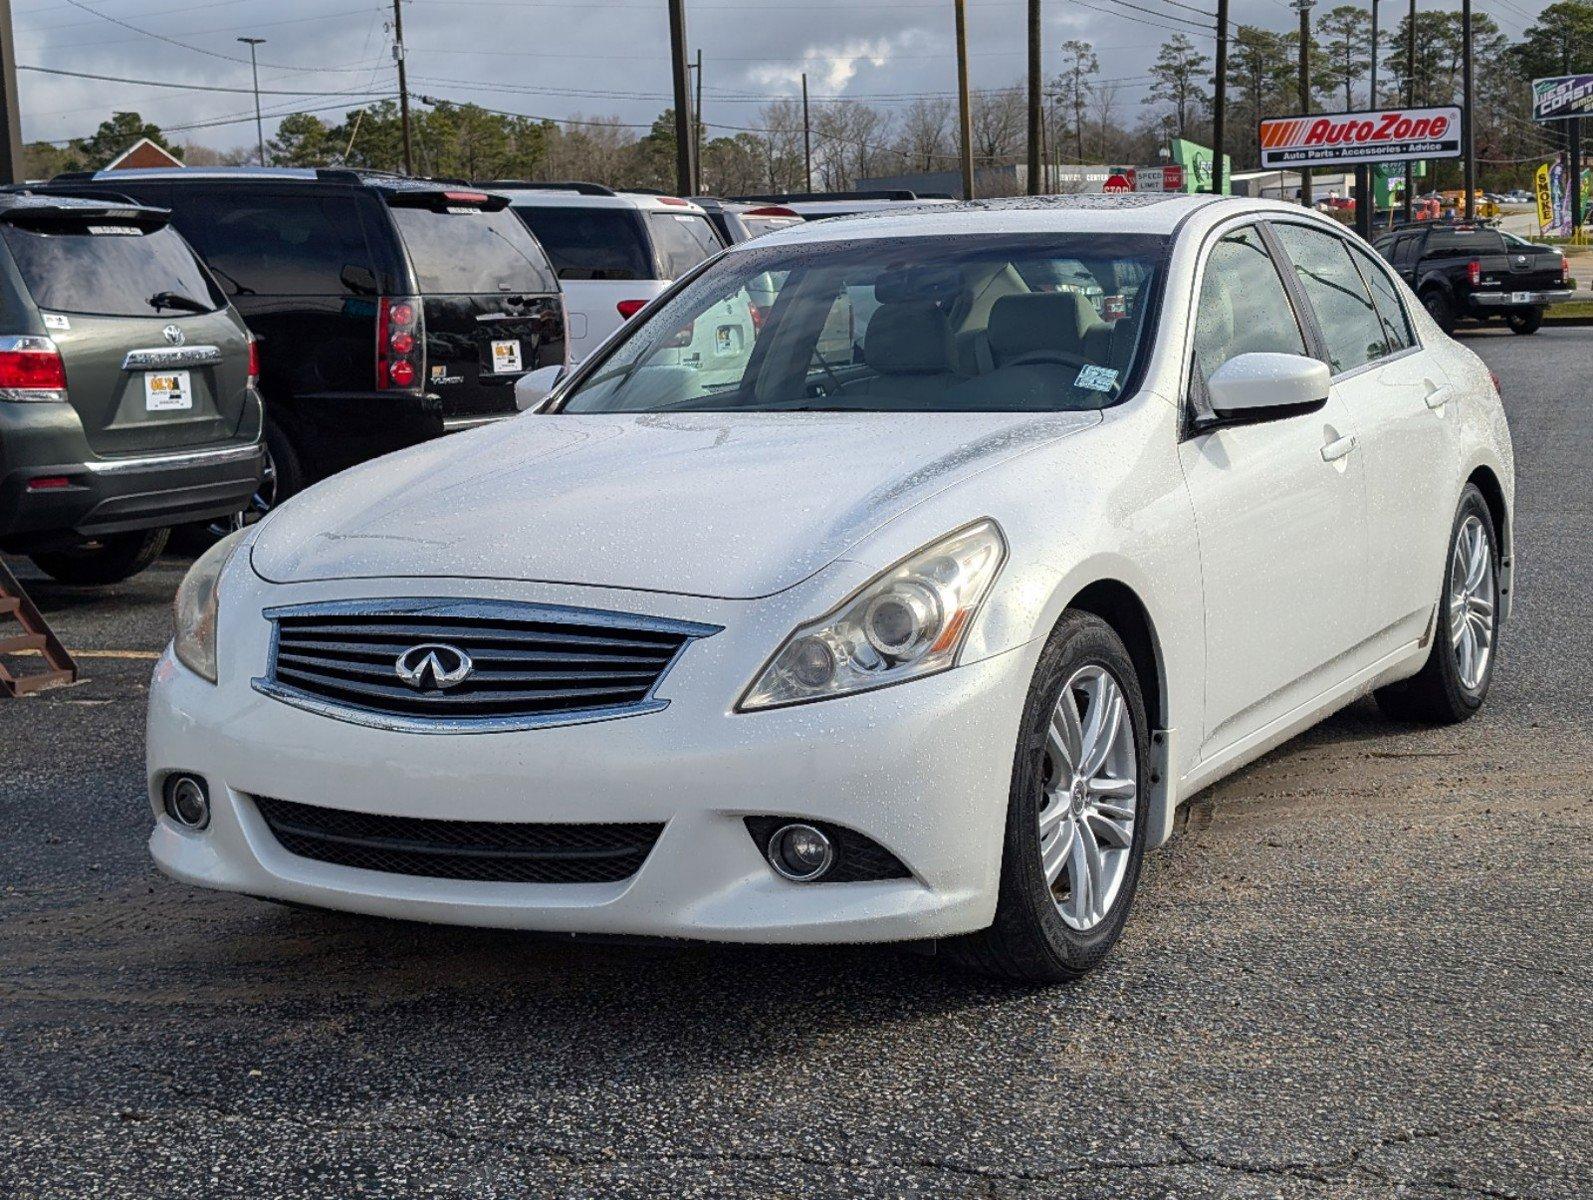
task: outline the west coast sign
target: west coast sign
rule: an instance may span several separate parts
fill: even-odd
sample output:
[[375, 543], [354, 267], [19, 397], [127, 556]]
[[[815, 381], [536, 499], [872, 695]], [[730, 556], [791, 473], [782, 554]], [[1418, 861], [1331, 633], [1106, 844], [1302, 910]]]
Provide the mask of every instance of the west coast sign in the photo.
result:
[[1540, 121], [1565, 119], [1593, 114], [1593, 74], [1574, 75], [1534, 79], [1532, 83], [1533, 95], [1533, 119]]
[[1259, 129], [1262, 168], [1324, 166], [1459, 157], [1461, 153], [1461, 115], [1459, 107], [1445, 106], [1338, 113], [1310, 114], [1263, 119]]

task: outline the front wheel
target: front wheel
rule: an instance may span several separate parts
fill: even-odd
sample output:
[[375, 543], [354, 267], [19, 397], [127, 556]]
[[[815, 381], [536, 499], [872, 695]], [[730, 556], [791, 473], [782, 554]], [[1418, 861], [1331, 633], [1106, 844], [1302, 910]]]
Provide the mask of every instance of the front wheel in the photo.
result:
[[1479, 490], [1469, 483], [1462, 495], [1451, 536], [1434, 635], [1427, 662], [1416, 677], [1378, 689], [1374, 695], [1383, 713], [1396, 719], [1428, 723], [1451, 724], [1466, 720], [1482, 706], [1491, 679], [1499, 625], [1499, 551], [1491, 514]]
[[81, 586], [102, 586], [122, 581], [139, 573], [153, 563], [166, 546], [170, 530], [160, 529], [107, 535], [68, 549], [32, 554], [31, 559], [38, 568], [58, 582]]
[[1530, 335], [1536, 333], [1542, 325], [1544, 318], [1544, 311], [1540, 308], [1533, 308], [1522, 311], [1507, 313], [1507, 323], [1512, 332], [1519, 335]]
[[1143, 698], [1131, 657], [1113, 629], [1093, 614], [1071, 611], [1064, 614], [1042, 653], [1020, 730], [1010, 791], [996, 916], [991, 927], [947, 944], [948, 955], [969, 967], [1024, 983], [1053, 983], [1077, 978], [1097, 965], [1118, 940], [1130, 909], [1142, 863], [1148, 816], [1148, 726]]

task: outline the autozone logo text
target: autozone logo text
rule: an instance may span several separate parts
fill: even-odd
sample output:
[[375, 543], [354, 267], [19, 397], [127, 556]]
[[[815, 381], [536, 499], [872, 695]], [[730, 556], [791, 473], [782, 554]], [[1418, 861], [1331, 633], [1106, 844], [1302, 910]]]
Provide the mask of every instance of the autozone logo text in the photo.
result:
[[1323, 164], [1451, 157], [1459, 153], [1461, 120], [1458, 108], [1445, 107], [1294, 116], [1267, 119], [1260, 123], [1259, 138], [1263, 167], [1295, 164]]

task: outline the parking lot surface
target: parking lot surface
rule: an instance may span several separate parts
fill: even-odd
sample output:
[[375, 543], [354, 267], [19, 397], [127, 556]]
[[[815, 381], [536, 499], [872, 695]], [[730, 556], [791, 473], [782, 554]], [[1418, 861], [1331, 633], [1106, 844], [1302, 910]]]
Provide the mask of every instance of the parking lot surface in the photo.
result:
[[1549, 328], [1531, 338], [1484, 332], [1466, 339], [1502, 377], [1518, 452], [1517, 595], [1487, 709], [1471, 723], [1441, 731], [1389, 725], [1365, 702], [1202, 795], [1175, 840], [1151, 856], [1125, 939], [1104, 971], [1075, 986], [1032, 991], [999, 986], [897, 950], [598, 945], [303, 911], [176, 886], [150, 868], [142, 768], [144, 688], [184, 563], [172, 558], [127, 584], [89, 593], [28, 581], [80, 661], [87, 682], [0, 710], [0, 1197], [669, 1196], [1546, 1197], [1593, 1195], [1593, 756], [1587, 682], [1593, 675], [1593, 413], [1588, 389], [1593, 330]]

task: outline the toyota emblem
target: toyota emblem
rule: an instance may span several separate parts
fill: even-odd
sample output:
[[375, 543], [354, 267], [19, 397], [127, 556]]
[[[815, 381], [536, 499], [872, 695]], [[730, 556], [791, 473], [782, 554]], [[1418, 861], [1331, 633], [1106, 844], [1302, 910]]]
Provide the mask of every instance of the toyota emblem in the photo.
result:
[[420, 692], [443, 691], [457, 686], [470, 677], [474, 670], [472, 659], [462, 650], [446, 643], [424, 643], [409, 648], [399, 655], [394, 665], [395, 673], [402, 682]]
[[162, 330], [165, 341], [172, 346], [180, 346], [184, 344], [185, 337], [181, 329], [176, 324], [169, 324]]

